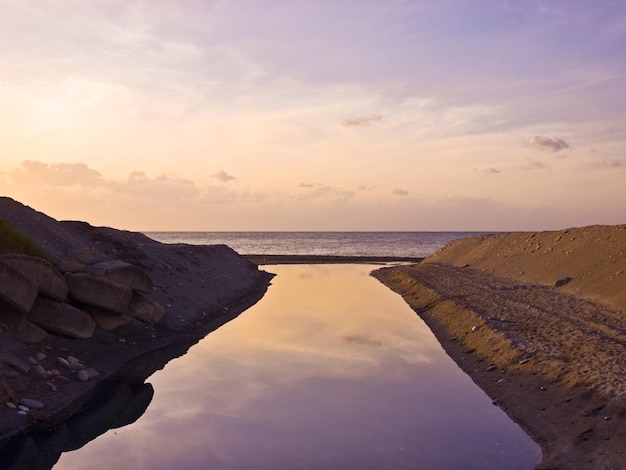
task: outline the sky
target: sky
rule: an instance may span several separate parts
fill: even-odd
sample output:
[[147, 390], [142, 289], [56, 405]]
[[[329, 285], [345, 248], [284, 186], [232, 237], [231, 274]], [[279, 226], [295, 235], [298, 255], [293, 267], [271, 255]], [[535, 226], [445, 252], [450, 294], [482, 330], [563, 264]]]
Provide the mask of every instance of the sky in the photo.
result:
[[609, 0], [0, 0], [0, 192], [53, 217], [130, 230], [339, 230], [406, 231], [547, 230], [595, 224], [626, 224], [626, 1]]

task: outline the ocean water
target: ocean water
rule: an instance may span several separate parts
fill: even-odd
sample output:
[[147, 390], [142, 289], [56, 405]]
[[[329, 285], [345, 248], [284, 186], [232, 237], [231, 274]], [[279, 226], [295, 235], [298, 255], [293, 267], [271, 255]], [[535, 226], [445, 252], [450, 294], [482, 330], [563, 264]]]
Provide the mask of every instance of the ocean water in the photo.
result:
[[406, 257], [427, 257], [453, 240], [479, 234], [475, 232], [145, 232], [147, 236], [163, 243], [182, 243], [203, 245], [226, 244], [242, 255], [312, 255], [357, 256]]

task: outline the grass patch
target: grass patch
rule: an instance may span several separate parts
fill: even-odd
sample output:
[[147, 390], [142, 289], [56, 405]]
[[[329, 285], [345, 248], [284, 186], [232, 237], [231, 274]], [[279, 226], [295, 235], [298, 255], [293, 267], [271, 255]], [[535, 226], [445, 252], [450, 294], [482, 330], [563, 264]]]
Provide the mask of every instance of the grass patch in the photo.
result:
[[19, 400], [16, 394], [13, 390], [7, 383], [7, 382], [0, 378], [0, 404], [4, 405], [8, 401], [16, 405], [19, 404]]
[[34, 242], [28, 237], [21, 233], [5, 220], [0, 219], [0, 254], [9, 253], [15, 253], [24, 254], [41, 257], [52, 263], [54, 259], [41, 247]]

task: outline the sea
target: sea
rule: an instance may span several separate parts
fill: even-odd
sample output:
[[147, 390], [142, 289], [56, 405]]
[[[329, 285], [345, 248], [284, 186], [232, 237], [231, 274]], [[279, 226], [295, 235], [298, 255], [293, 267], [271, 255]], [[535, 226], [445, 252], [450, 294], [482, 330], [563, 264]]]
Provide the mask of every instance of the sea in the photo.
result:
[[453, 240], [486, 233], [484, 232], [144, 232], [147, 236], [160, 242], [173, 244], [182, 243], [198, 245], [225, 244], [242, 255], [306, 255], [339, 256], [398, 257], [427, 257]]

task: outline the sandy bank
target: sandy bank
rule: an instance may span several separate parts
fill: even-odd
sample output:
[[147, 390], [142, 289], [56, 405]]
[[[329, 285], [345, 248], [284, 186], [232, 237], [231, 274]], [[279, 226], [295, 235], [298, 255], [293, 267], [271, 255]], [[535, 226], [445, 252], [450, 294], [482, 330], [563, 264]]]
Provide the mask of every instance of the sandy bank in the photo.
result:
[[[400, 294], [431, 328], [447, 352], [476, 383], [541, 445], [544, 455], [539, 468], [583, 469], [626, 468], [626, 318], [621, 308], [624, 291], [622, 277], [626, 244], [626, 229], [620, 227], [592, 227], [556, 232], [480, 236], [455, 241], [418, 265], [384, 268], [372, 274]], [[568, 277], [570, 281], [557, 288], [555, 281]]]

